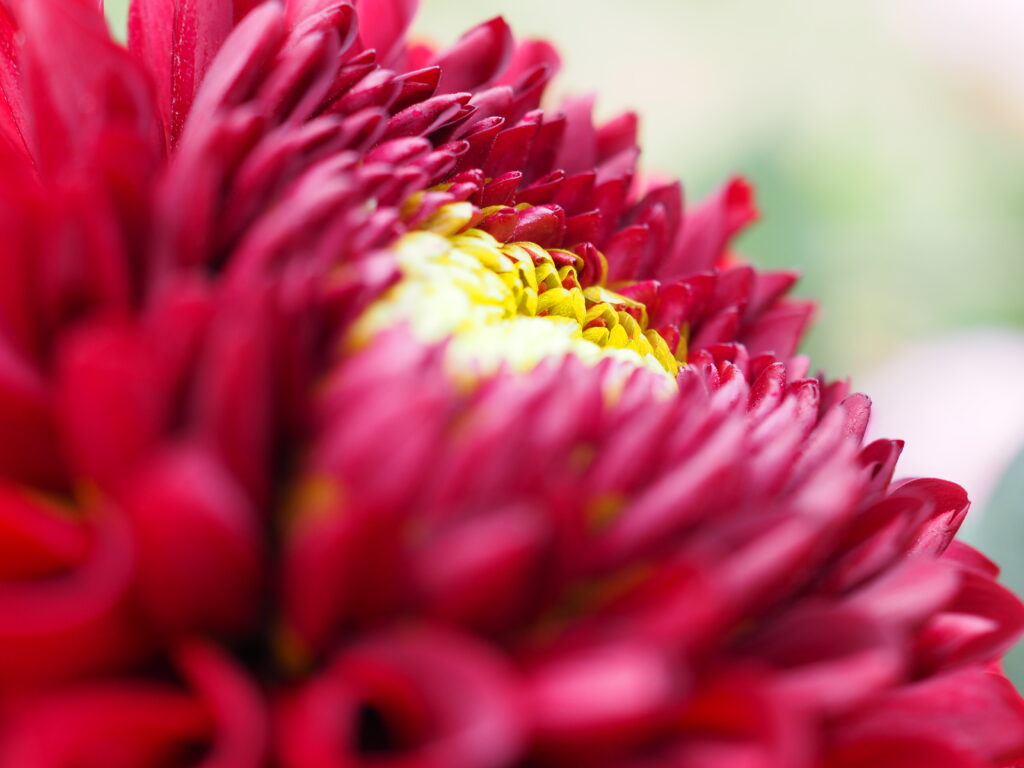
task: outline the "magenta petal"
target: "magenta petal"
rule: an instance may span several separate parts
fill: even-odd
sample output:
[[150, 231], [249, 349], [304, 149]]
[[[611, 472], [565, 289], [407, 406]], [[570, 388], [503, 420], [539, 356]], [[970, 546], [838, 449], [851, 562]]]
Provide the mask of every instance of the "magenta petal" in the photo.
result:
[[107, 680], [60, 692], [36, 702], [24, 710], [18, 718], [7, 724], [7, 736], [0, 750], [0, 764], [38, 768], [63, 768], [70, 765], [123, 767], [157, 765], [164, 756], [191, 743], [202, 743], [207, 735], [208, 725], [207, 717], [199, 703], [183, 692], [169, 685], [149, 682]]
[[497, 17], [476, 27], [463, 35], [452, 47], [438, 56], [433, 63], [439, 66], [442, 74], [438, 92], [474, 91], [485, 87], [494, 81], [506, 67], [512, 54], [513, 42], [511, 31], [503, 19]]
[[809, 604], [798, 611], [790, 612], [786, 617], [771, 623], [751, 640], [753, 653], [777, 665], [776, 690], [802, 709], [812, 709], [835, 716], [865, 702], [900, 679], [904, 671], [903, 651], [885, 627], [877, 625], [869, 616], [847, 607]]
[[194, 419], [200, 439], [220, 458], [258, 505], [267, 497], [275, 421], [268, 404], [273, 396], [271, 379], [272, 351], [266, 341], [266, 326], [269, 322], [267, 303], [261, 296], [248, 296], [236, 301], [225, 301], [210, 328], [202, 354], [194, 398]]
[[554, 247], [560, 244], [565, 231], [565, 216], [563, 211], [556, 206], [536, 206], [519, 213], [517, 224], [512, 234], [511, 241], [526, 241], [535, 243], [543, 247]]
[[867, 707], [856, 717], [849, 720], [838, 729], [839, 742], [844, 744], [884, 738], [905, 738], [940, 739], [984, 764], [997, 763], [1022, 757], [1020, 749], [1021, 737], [1024, 732], [1024, 707], [1009, 681], [1001, 675], [975, 668], [955, 672], [923, 681], [896, 691]]
[[139, 588], [146, 608], [163, 633], [174, 635], [197, 632], [234, 636], [250, 628], [259, 611], [258, 593], [261, 586], [262, 544], [259, 538], [259, 522], [242, 489], [212, 457], [196, 450], [185, 450], [158, 457], [138, 475], [124, 503], [133, 525], [137, 547]]
[[936, 739], [917, 737], [895, 736], [855, 742], [829, 751], [822, 768], [860, 768], [867, 765], [876, 768], [983, 768], [983, 764], [967, 753], [941, 741], [941, 735], [936, 734]]
[[0, 765], [40, 768], [60, 768], [71, 765], [125, 768], [161, 764], [168, 755], [180, 753], [195, 745], [212, 746], [200, 765], [204, 768], [259, 768], [265, 761], [265, 728], [262, 707], [253, 686], [215, 650], [198, 642], [177, 649], [176, 657], [186, 677], [195, 686], [198, 697], [170, 683], [116, 678], [80, 684], [33, 701], [5, 725], [5, 738], [0, 747]]
[[919, 638], [925, 663], [943, 668], [995, 660], [1012, 647], [1024, 629], [1024, 606], [1014, 594], [990, 578], [973, 571], [966, 570], [961, 573], [961, 584], [958, 592], [941, 613], [935, 616], [923, 630]]
[[330, 668], [294, 693], [285, 704], [280, 742], [282, 764], [288, 768], [307, 768], [311, 766], [373, 765], [373, 758], [360, 754], [358, 723], [369, 716], [380, 723], [382, 746], [400, 755], [411, 764], [442, 765], [454, 768], [501, 768], [517, 758], [521, 751], [525, 722], [512, 672], [486, 648], [470, 638], [445, 630], [423, 627], [370, 637], [336, 657]]
[[106, 490], [115, 489], [118, 483], [158, 442], [169, 415], [173, 395], [164, 362], [157, 355], [152, 340], [130, 328], [101, 326], [86, 330], [68, 340], [60, 354], [59, 397], [65, 444], [68, 448], [71, 465], [83, 476], [90, 477]]
[[476, 520], [469, 520], [438, 534], [415, 558], [416, 582], [422, 590], [427, 609], [438, 617], [486, 631], [506, 628], [531, 607], [541, 574], [541, 559], [546, 549], [548, 531], [535, 510], [512, 508], [496, 512]]
[[202, 642], [191, 641], [176, 648], [174, 655], [183, 675], [194, 689], [204, 705], [204, 714], [213, 722], [209, 753], [200, 764], [200, 768], [260, 768], [266, 764], [269, 742], [268, 719], [262, 693], [248, 675], [226, 656], [222, 650]]
[[[686, 210], [681, 185], [640, 167], [635, 114], [595, 126], [592, 96], [542, 109], [559, 55], [544, 41], [515, 42], [502, 19], [485, 22], [442, 51], [407, 38], [415, 0], [134, 0], [127, 51], [110, 39], [97, 0], [0, 0], [0, 764], [5, 768], [513, 768], [855, 768], [1007, 768], [1024, 760], [1024, 703], [998, 673], [1000, 659], [1024, 628], [1024, 605], [996, 582], [997, 566], [953, 539], [970, 505], [962, 488], [936, 479], [893, 481], [902, 442], [864, 443], [871, 402], [795, 353], [815, 307], [789, 297], [795, 273], [757, 271], [734, 252], [734, 238], [757, 214], [750, 185], [738, 178]], [[537, 294], [549, 289], [553, 316], [531, 317]], [[468, 306], [485, 327], [463, 344]], [[497, 252], [518, 241], [527, 260], [512, 263]]]
[[29, 153], [28, 136], [29, 127], [26, 122], [24, 99], [21, 82], [17, 75], [19, 67], [17, 48], [18, 25], [8, 9], [0, 5], [0, 130], [10, 146]]
[[741, 229], [757, 217], [752, 189], [745, 180], [736, 178], [685, 216], [681, 240], [676, 251], [663, 267], [662, 277], [669, 278], [688, 272], [696, 272], [709, 269], [717, 265], [722, 257], [730, 239]]
[[37, 483], [45, 487], [59, 484], [62, 461], [58, 446], [57, 423], [54, 417], [54, 406], [49, 400], [49, 388], [39, 374], [0, 339], [0, 431], [7, 435], [19, 435], [18, 440], [0, 440], [0, 469], [7, 477], [29, 483]]
[[486, 175], [492, 178], [517, 171], [524, 165], [529, 153], [529, 149], [537, 129], [535, 124], [525, 123], [498, 133], [495, 139], [483, 168]]
[[562, 105], [562, 111], [565, 115], [567, 126], [564, 143], [556, 162], [558, 167], [570, 175], [594, 170], [597, 164], [596, 135], [592, 119], [592, 114], [595, 98], [591, 95], [569, 100]]
[[786, 302], [775, 306], [761, 314], [754, 322], [752, 328], [744, 333], [743, 341], [753, 354], [771, 352], [782, 358], [790, 356], [795, 352], [800, 339], [810, 321], [816, 306], [810, 302]]
[[51, 578], [4, 583], [0, 595], [0, 687], [11, 690], [82, 677], [89, 674], [122, 669], [136, 663], [148, 649], [150, 640], [134, 622], [126, 608], [126, 599], [133, 574], [133, 557], [131, 537], [123, 522], [110, 515], [102, 515], [85, 526], [92, 538], [88, 552], [71, 568]]
[[365, 47], [376, 49], [379, 63], [388, 66], [400, 54], [404, 43], [403, 37], [410, 24], [418, 6], [418, 0], [357, 0], [356, 5], [359, 23], [359, 35]]
[[[25, 93], [26, 103], [31, 105], [31, 149], [43, 172], [55, 173], [65, 164], [72, 165], [88, 158], [76, 156], [76, 151], [92, 151], [92, 144], [104, 129], [115, 127], [135, 135], [154, 151], [159, 140], [149, 85], [140, 65], [122, 48], [110, 40], [103, 16], [95, 5], [74, 0], [48, 0], [44, 2], [28, 2], [17, 5], [23, 41], [19, 63], [31, 86]], [[104, 108], [93, 108], [94, 101], [82, 98], [83, 93], [100, 100]], [[49, 73], [61, 73], [55, 78]]]
[[520, 42], [513, 53], [512, 60], [499, 81], [500, 84], [513, 85], [520, 82], [524, 75], [542, 68], [553, 74], [559, 70], [561, 62], [558, 52], [550, 43], [542, 40], [526, 40]]
[[604, 247], [609, 267], [608, 279], [612, 282], [626, 281], [636, 277], [640, 265], [644, 260], [650, 248], [650, 232], [646, 226], [638, 225], [620, 230]]
[[[632, 112], [627, 112], [613, 119], [599, 127], [596, 133], [596, 147], [597, 161], [601, 163], [625, 150], [632, 149], [637, 146], [638, 125], [638, 116]], [[678, 183], [669, 186], [679, 189]]]
[[82, 523], [67, 518], [59, 511], [51, 509], [14, 486], [0, 486], [0, 581], [21, 581], [52, 576], [72, 568], [84, 560], [90, 547], [88, 527]]
[[233, 20], [233, 7], [223, 0], [132, 0], [129, 14], [128, 37], [130, 51], [144, 63], [156, 85], [157, 99], [169, 146], [176, 144], [198, 88], [214, 57], [230, 31]]
[[286, 31], [283, 15], [277, 3], [264, 2], [248, 15], [228, 36], [210, 67], [211, 75], [204, 79], [194, 98], [188, 121], [194, 123], [196, 132], [209, 131], [209, 122], [215, 124], [218, 110], [236, 105], [249, 95], [262, 78], [285, 39]]
[[567, 753], [598, 755], [645, 739], [659, 732], [671, 718], [688, 685], [685, 672], [671, 666], [667, 658], [654, 651], [640, 646], [623, 645], [582, 650], [566, 660], [555, 660], [543, 665], [532, 674], [528, 695], [541, 751], [555, 756]]

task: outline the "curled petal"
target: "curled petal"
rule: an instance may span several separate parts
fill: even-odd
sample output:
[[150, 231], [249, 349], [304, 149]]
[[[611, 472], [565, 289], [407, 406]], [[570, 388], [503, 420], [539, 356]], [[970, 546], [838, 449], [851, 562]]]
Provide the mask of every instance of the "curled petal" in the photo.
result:
[[444, 630], [422, 627], [369, 638], [338, 655], [328, 670], [289, 696], [283, 704], [280, 739], [282, 764], [291, 768], [326, 768], [374, 764], [376, 755], [455, 768], [498, 768], [514, 761], [521, 751], [524, 728], [523, 714], [512, 674], [490, 651], [464, 636]]
[[32, 766], [39, 768], [64, 768], [71, 765], [110, 768], [147, 768], [165, 765], [169, 755], [186, 759], [196, 746], [203, 746], [203, 758], [187, 764], [202, 768], [259, 768], [266, 763], [265, 723], [258, 693], [239, 671], [212, 648], [196, 643], [180, 648], [175, 657], [182, 672], [195, 689], [195, 693], [166, 682], [149, 682], [127, 679], [110, 679], [67, 688], [31, 702], [5, 725], [5, 737], [0, 744], [0, 767]]
[[[0, 583], [0, 684], [14, 688], [33, 687], [41, 683], [74, 679], [86, 674], [122, 669], [135, 663], [148, 652], [151, 640], [134, 620], [126, 604], [132, 573], [134, 555], [128, 530], [123, 522], [108, 514], [103, 514], [87, 527], [92, 540], [88, 552], [70, 568], [50, 578]], [[53, 513], [41, 508], [35, 514], [44, 516]]]

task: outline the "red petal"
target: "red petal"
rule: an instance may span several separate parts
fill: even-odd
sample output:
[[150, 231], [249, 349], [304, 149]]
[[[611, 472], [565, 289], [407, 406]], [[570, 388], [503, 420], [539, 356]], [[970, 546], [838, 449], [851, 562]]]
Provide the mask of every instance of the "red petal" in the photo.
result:
[[555, 165], [569, 175], [595, 170], [597, 163], [596, 134], [592, 119], [592, 113], [595, 99], [593, 94], [568, 100], [562, 105], [561, 110], [565, 115], [567, 128], [562, 146]]
[[519, 42], [508, 67], [498, 82], [507, 85], [513, 85], [521, 82], [523, 77], [542, 68], [549, 72], [551, 76], [559, 70], [561, 62], [557, 50], [550, 44], [542, 40], [525, 40]]
[[202, 440], [206, 443], [249, 492], [255, 504], [262, 504], [269, 492], [274, 412], [270, 406], [272, 395], [272, 350], [269, 345], [271, 316], [267, 301], [258, 296], [246, 296], [236, 301], [224, 300], [207, 336], [196, 383], [193, 417]]
[[202, 700], [205, 712], [212, 721], [213, 733], [209, 740], [211, 749], [197, 768], [261, 768], [267, 762], [269, 723], [260, 691], [246, 673], [227, 658], [221, 650], [194, 640], [176, 649], [175, 659], [183, 674]]
[[719, 263], [731, 238], [757, 216], [751, 186], [744, 180], [737, 177], [686, 215], [683, 226], [682, 237], [676, 252], [665, 264], [658, 277], [667, 279], [689, 273], [709, 270]]
[[1024, 628], [1024, 606], [1015, 595], [989, 577], [970, 570], [964, 570], [961, 574], [960, 588], [953, 600], [923, 630], [919, 639], [923, 663], [930, 668], [945, 668], [994, 660], [1000, 657], [1013, 646]]
[[128, 45], [133, 54], [143, 62], [156, 86], [157, 101], [170, 147], [176, 144], [198, 88], [205, 74], [232, 27], [235, 8], [226, 0], [132, 0], [128, 23]]
[[461, 91], [473, 91], [484, 88], [493, 82], [507, 66], [513, 51], [513, 41], [511, 31], [502, 18], [498, 17], [481, 24], [463, 35], [452, 47], [437, 56], [432, 63], [441, 67], [440, 94]]
[[895, 737], [870, 740], [847, 745], [828, 751], [822, 768], [863, 768], [868, 765], [874, 768], [984, 768], [983, 764], [974, 759], [971, 755], [942, 742], [925, 738], [905, 737]]
[[26, 708], [10, 724], [0, 755], [0, 765], [39, 768], [64, 768], [71, 765], [93, 768], [134, 768], [161, 764], [167, 756], [187, 745], [205, 742], [210, 727], [209, 720], [200, 703], [174, 687], [165, 684], [121, 681], [107, 681], [56, 693]]
[[886, 738], [903, 739], [934, 739], [938, 737], [952, 746], [986, 764], [1021, 757], [1024, 753], [1024, 704], [1009, 681], [1001, 675], [978, 668], [972, 668], [925, 680], [897, 690], [867, 708], [857, 716], [851, 718], [837, 729], [838, 741], [843, 745]]
[[539, 750], [546, 754], [577, 756], [581, 754], [600, 755], [609, 751], [640, 743], [658, 733], [676, 713], [677, 706], [689, 683], [665, 656], [641, 646], [624, 645], [576, 651], [564, 659], [547, 663], [533, 673], [527, 694], [530, 708], [534, 717]]
[[35, 685], [42, 681], [66, 680], [88, 673], [122, 669], [136, 663], [150, 641], [142, 629], [131, 621], [125, 609], [125, 600], [132, 575], [131, 537], [119, 521], [105, 517], [88, 526], [92, 539], [87, 556], [72, 569], [51, 578], [32, 581], [6, 583], [0, 593], [0, 686]]
[[260, 522], [239, 486], [213, 458], [195, 449], [165, 454], [140, 471], [126, 497], [125, 508], [132, 521], [138, 552], [138, 579], [145, 606], [163, 631], [170, 634], [201, 632], [235, 636], [248, 629], [259, 615], [262, 563]]
[[44, 170], [66, 174], [67, 168], [89, 161], [93, 143], [104, 130], [116, 125], [143, 139], [155, 150], [157, 141], [150, 86], [141, 67], [124, 49], [110, 40], [104, 18], [94, 4], [68, 0], [20, 3], [18, 16], [24, 36], [23, 60], [26, 81], [33, 87], [26, 94], [30, 107], [34, 155]]
[[498, 768], [515, 763], [521, 752], [524, 724], [510, 671], [487, 647], [466, 636], [446, 630], [424, 627], [369, 637], [338, 656], [329, 669], [296, 692], [286, 703], [281, 716], [280, 758], [285, 768], [331, 768], [338, 765], [371, 766], [379, 762], [360, 748], [360, 721], [372, 716], [379, 724], [384, 748], [399, 752], [409, 765], [432, 765], [465, 768]]
[[389, 66], [403, 51], [405, 34], [418, 7], [418, 0], [357, 0], [356, 5], [358, 16], [360, 38], [366, 48], [374, 48], [377, 52], [377, 59], [383, 66]]
[[12, 147], [25, 152], [29, 152], [28, 137], [29, 127], [26, 122], [24, 99], [20, 74], [17, 37], [19, 32], [16, 22], [5, 5], [0, 5], [0, 130]]
[[223, 108], [236, 106], [251, 96], [254, 88], [266, 75], [285, 40], [286, 32], [285, 20], [280, 5], [275, 2], [264, 2], [246, 16], [238, 26], [233, 29], [221, 47], [193, 100], [193, 107], [188, 115], [189, 123], [194, 123], [196, 133], [205, 134], [221, 123], [218, 114]]
[[28, 491], [0, 484], [0, 582], [27, 580], [58, 575], [77, 566], [87, 555], [90, 545], [87, 528], [79, 522], [71, 519], [61, 510], [30, 496]]
[[49, 390], [38, 373], [23, 360], [16, 356], [4, 340], [0, 337], [0, 433], [9, 437], [0, 441], [0, 471], [8, 478], [46, 486], [60, 485], [64, 474], [63, 463], [57, 437]]
[[170, 413], [173, 393], [153, 340], [131, 328], [115, 326], [98, 326], [85, 329], [65, 339], [58, 353], [58, 394], [63, 436], [73, 470], [108, 491], [159, 441]]
[[539, 560], [545, 549], [547, 530], [535, 511], [528, 508], [510, 508], [468, 520], [443, 531], [418, 550], [414, 582], [423, 593], [429, 611], [439, 617], [485, 631], [504, 629], [524, 616], [524, 610], [531, 606], [541, 573]]

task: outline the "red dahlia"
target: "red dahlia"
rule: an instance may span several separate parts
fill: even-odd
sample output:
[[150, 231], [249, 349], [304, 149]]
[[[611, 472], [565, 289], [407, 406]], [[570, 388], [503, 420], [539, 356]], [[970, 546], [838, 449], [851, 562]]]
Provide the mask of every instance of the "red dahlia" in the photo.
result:
[[1024, 705], [997, 665], [1024, 625], [1022, 603], [996, 583], [993, 563], [953, 538], [969, 504], [962, 488], [936, 479], [892, 481], [901, 442], [862, 443], [869, 401], [815, 376], [795, 350], [812, 308], [785, 297], [795, 275], [757, 272], [730, 254], [729, 239], [756, 215], [749, 186], [737, 179], [700, 205], [684, 207], [680, 185], [647, 182], [637, 175], [636, 118], [629, 114], [595, 127], [588, 98], [539, 108], [559, 59], [546, 42], [515, 42], [500, 18], [478, 26], [444, 52], [405, 42], [413, 0], [134, 0], [126, 50], [110, 40], [95, 0], [2, 0], [0, 21], [0, 768], [326, 768], [367, 765], [414, 768], [854, 768], [972, 768], [1009, 765], [1024, 756]]

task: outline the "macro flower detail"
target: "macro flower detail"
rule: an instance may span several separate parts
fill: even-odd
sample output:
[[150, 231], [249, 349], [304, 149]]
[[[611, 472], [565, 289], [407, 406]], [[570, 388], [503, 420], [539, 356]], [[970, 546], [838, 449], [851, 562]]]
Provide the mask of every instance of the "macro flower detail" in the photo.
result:
[[871, 404], [795, 353], [813, 306], [788, 296], [795, 274], [757, 271], [734, 255], [731, 239], [757, 215], [750, 185], [736, 178], [698, 205], [685, 204], [680, 184], [649, 181], [639, 170], [634, 115], [594, 125], [591, 99], [544, 100], [559, 57], [547, 42], [515, 40], [500, 18], [480, 25], [443, 51], [407, 40], [412, 0], [133, 0], [126, 48], [112, 41], [94, 0], [0, 1], [0, 578], [0, 768], [329, 768], [333, 766], [818, 768], [1010, 766], [1024, 761], [1024, 703], [998, 666], [1024, 627], [1024, 605], [997, 582], [997, 566], [954, 537], [970, 503], [961, 487], [935, 478], [894, 480], [900, 441], [863, 442]]
[[[395, 247], [396, 258], [404, 279], [370, 308], [356, 336], [372, 335], [373, 329], [408, 321], [428, 343], [452, 338], [449, 352], [478, 375], [489, 358], [494, 358], [492, 369], [502, 362], [528, 369], [546, 357], [571, 353], [583, 359], [615, 358], [674, 376], [685, 357], [685, 341], [677, 327], [667, 326], [664, 334], [677, 342], [672, 350], [661, 333], [651, 327], [645, 304], [602, 286], [608, 263], [594, 247], [580, 249], [586, 257], [567, 250], [547, 249], [530, 242], [500, 242], [488, 231], [503, 228], [515, 238], [516, 228], [510, 228], [506, 220], [519, 217], [510, 209], [482, 210], [478, 228], [468, 228], [475, 216], [473, 206], [466, 203], [444, 207], [422, 225], [428, 231], [408, 233]], [[538, 216], [528, 207], [522, 218]]]

